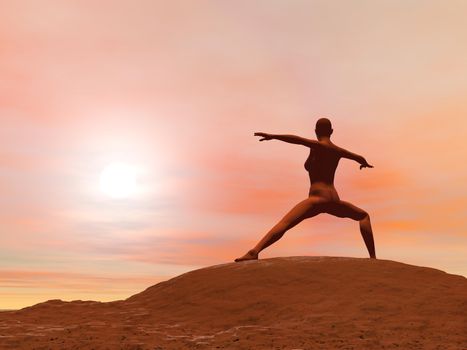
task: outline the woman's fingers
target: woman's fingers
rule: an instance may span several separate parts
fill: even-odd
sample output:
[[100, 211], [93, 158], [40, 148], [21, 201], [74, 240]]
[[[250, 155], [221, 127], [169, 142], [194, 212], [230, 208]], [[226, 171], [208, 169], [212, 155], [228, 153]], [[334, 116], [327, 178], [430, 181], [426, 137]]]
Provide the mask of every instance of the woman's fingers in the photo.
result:
[[364, 165], [360, 165], [360, 170], [363, 168], [367, 167], [372, 168], [373, 168], [373, 166], [368, 164]]
[[268, 140], [269, 138], [268, 139], [268, 134], [266, 133], [260, 132], [256, 132], [255, 131], [254, 136], [259, 136], [263, 138], [258, 141], [261, 141]]

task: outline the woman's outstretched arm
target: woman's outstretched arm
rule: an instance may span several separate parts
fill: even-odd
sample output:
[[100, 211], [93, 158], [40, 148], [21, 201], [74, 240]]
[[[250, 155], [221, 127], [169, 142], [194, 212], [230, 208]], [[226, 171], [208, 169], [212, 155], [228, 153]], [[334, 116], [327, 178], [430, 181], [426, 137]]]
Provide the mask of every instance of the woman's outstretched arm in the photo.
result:
[[373, 168], [373, 166], [369, 164], [363, 156], [356, 154], [347, 150], [341, 148], [340, 150], [341, 152], [341, 157], [350, 159], [360, 163], [360, 169], [367, 167], [369, 168]]
[[260, 141], [276, 139], [279, 140], [289, 143], [298, 144], [313, 148], [320, 144], [317, 141], [304, 138], [294, 135], [281, 135], [269, 134], [260, 132], [256, 132], [253, 136], [259, 136], [264, 137], [258, 141]]

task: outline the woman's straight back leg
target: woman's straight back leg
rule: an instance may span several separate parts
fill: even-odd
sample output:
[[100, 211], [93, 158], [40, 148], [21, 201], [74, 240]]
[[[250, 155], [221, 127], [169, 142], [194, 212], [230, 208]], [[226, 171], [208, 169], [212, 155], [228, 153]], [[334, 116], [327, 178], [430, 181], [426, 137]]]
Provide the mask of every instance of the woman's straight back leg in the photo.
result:
[[328, 199], [316, 196], [310, 196], [310, 197], [298, 203], [260, 240], [254, 248], [249, 251], [242, 257], [235, 259], [237, 261], [256, 259], [260, 251], [261, 251], [281, 238], [285, 232], [295, 226], [306, 218], [310, 218], [324, 212], [324, 206]]

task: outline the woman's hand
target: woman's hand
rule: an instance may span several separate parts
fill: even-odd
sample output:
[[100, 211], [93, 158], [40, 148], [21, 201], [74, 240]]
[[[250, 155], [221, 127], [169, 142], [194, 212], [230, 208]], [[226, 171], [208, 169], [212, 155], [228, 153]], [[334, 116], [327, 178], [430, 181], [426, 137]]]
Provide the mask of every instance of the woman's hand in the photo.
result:
[[363, 168], [369, 167], [367, 168], [373, 168], [373, 166], [369, 164], [365, 161], [364, 163], [360, 165], [360, 170]]
[[271, 134], [269, 134], [261, 132], [258, 132], [254, 133], [254, 136], [257, 136], [264, 137], [258, 141], [270, 140], [273, 139], [273, 135]]

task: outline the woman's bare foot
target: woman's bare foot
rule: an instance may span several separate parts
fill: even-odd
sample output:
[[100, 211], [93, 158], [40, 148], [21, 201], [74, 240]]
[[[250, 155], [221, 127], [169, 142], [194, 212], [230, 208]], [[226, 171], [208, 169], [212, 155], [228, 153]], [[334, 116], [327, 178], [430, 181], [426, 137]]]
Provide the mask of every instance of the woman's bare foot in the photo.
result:
[[236, 261], [234, 262], [238, 262], [246, 260], [257, 260], [258, 258], [258, 254], [255, 250], [251, 249], [243, 256], [234, 260]]

